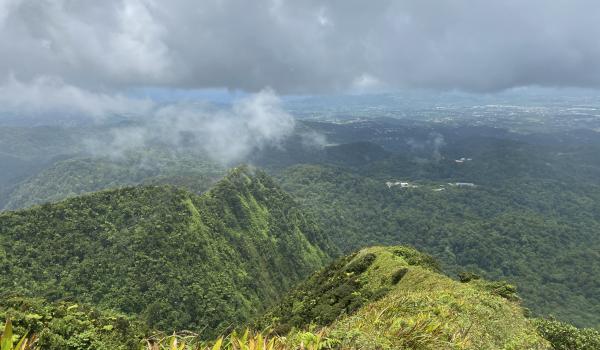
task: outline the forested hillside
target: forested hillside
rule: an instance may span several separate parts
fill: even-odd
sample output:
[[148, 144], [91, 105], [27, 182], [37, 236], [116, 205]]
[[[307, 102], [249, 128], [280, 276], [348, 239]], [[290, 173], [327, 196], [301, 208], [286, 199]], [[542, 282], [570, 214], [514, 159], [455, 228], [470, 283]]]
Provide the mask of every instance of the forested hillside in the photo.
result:
[[381, 177], [362, 176], [344, 169], [324, 166], [297, 166], [286, 170], [281, 176], [284, 188], [289, 191], [328, 228], [332, 239], [345, 251], [351, 251], [364, 245], [383, 244], [409, 244], [433, 255], [441, 261], [445, 270], [455, 273], [468, 269], [493, 279], [506, 278], [518, 285], [527, 305], [535, 314], [554, 315], [582, 326], [596, 326], [600, 324], [600, 285], [596, 277], [600, 272], [600, 215], [600, 188], [552, 181], [537, 183], [524, 180], [515, 187], [515, 179], [494, 186], [485, 184], [474, 187], [454, 187], [440, 181], [417, 181], [418, 188], [388, 187]]
[[12, 320], [0, 334], [0, 338], [7, 336], [7, 331], [14, 332], [16, 339], [34, 340], [43, 350], [105, 350], [172, 349], [175, 343], [180, 350], [250, 349], [263, 348], [277, 350], [304, 349], [312, 350], [327, 349], [513, 349], [596, 350], [600, 344], [600, 332], [590, 329], [581, 329], [553, 320], [527, 318], [527, 310], [522, 308], [514, 286], [502, 281], [488, 281], [471, 274], [462, 274], [458, 282], [442, 274], [437, 263], [432, 257], [405, 246], [365, 248], [338, 259], [299, 284], [261, 315], [254, 314], [254, 330], [234, 330], [218, 338], [206, 339], [206, 328], [200, 333], [185, 331], [165, 335], [142, 324], [137, 318], [72, 302], [51, 302], [38, 298], [7, 297], [0, 300], [0, 317]]
[[[257, 150], [248, 160], [264, 168], [278, 180], [319, 223], [325, 233], [345, 253], [368, 245], [389, 244], [410, 244], [435, 256], [451, 275], [467, 269], [492, 279], [505, 278], [518, 285], [528, 307], [536, 314], [554, 316], [581, 326], [600, 326], [600, 285], [595, 277], [600, 271], [598, 237], [600, 233], [600, 188], [597, 180], [600, 176], [600, 139], [596, 131], [574, 130], [544, 134], [520, 134], [492, 127], [436, 124], [413, 121], [380, 118], [343, 123], [299, 122], [294, 133], [281, 144]], [[133, 151], [116, 158], [85, 155], [73, 156], [66, 155], [7, 188], [0, 189], [8, 208], [19, 208], [98, 190], [137, 184], [171, 184], [198, 193], [203, 192], [225, 173], [222, 166], [191, 150], [164, 149], [155, 144], [146, 149]], [[12, 146], [17, 160], [24, 161], [48, 144], [47, 151], [56, 154], [70, 149], [63, 142], [48, 135], [53, 133], [57, 139], [65, 134], [51, 129], [26, 132], [20, 131], [10, 137], [24, 146], [22, 150]], [[43, 131], [39, 140], [30, 140], [33, 136]], [[409, 184], [410, 188], [399, 186], [402, 182]]]
[[29, 209], [0, 214], [0, 292], [28, 295], [54, 300], [67, 299], [91, 303], [100, 307], [115, 309], [130, 315], [139, 315], [149, 326], [167, 331], [186, 329], [205, 329], [206, 336], [214, 335], [235, 324], [242, 324], [252, 315], [275, 300], [298, 281], [324, 264], [335, 251], [317, 225], [299, 209], [295, 202], [263, 173], [246, 168], [237, 168], [207, 192], [200, 196], [178, 188], [167, 186], [142, 186], [103, 191]]

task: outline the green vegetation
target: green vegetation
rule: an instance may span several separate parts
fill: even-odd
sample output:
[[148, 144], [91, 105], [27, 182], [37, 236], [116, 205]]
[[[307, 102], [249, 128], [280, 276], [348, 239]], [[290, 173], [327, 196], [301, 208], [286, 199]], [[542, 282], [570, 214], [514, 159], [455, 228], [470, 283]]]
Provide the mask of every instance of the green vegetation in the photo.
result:
[[[324, 337], [322, 333], [298, 332], [285, 337], [247, 330], [239, 333], [235, 331], [214, 340], [205, 340], [197, 334], [188, 331], [167, 335], [163, 333], [155, 333], [149, 336], [143, 336], [142, 328], [133, 328], [130, 320], [121, 315], [110, 314], [106, 317], [97, 310], [84, 308], [76, 304], [65, 305], [62, 303], [56, 308], [43, 307], [44, 314], [28, 314], [20, 315], [17, 310], [18, 323], [37, 329], [39, 333], [30, 332], [19, 327], [13, 328], [13, 323], [9, 317], [0, 335], [0, 350], [123, 350], [127, 349], [136, 350], [270, 350], [304, 349], [309, 350], [329, 349], [336, 345], [337, 341]], [[31, 300], [25, 301], [21, 299], [17, 308], [31, 307]]]
[[104, 157], [84, 158], [78, 157], [58, 161], [20, 183], [6, 195], [4, 209], [11, 209], [25, 208], [37, 204], [48, 202], [54, 202], [81, 194], [112, 188], [116, 188], [140, 184], [170, 184], [186, 188], [194, 192], [203, 192], [224, 175], [225, 169], [202, 157], [191, 155], [184, 156], [161, 152], [154, 150], [148, 150], [144, 152], [131, 152], [119, 159], [113, 159]]
[[[37, 298], [27, 298], [5, 295], [0, 300], [0, 319], [10, 320], [12, 324], [10, 328], [11, 332], [16, 335], [16, 339], [24, 339], [23, 343], [28, 342], [35, 345], [36, 349], [53, 350], [116, 350], [137, 349], [141, 340], [148, 331], [142, 323], [132, 318], [119, 313], [99, 310], [86, 305], [67, 302], [50, 303], [45, 300]], [[21, 350], [18, 344], [15, 349]], [[4, 331], [6, 335], [8, 324]]]
[[25, 350], [32, 349], [36, 339], [32, 337], [28, 339], [27, 334], [20, 338], [17, 344], [15, 346], [13, 339], [14, 338], [11, 319], [7, 319], [6, 323], [2, 332], [0, 335], [0, 350]]
[[535, 324], [524, 316], [524, 311], [514, 297], [507, 298], [490, 291], [503, 283], [475, 279], [464, 283], [458, 282], [440, 274], [437, 266], [431, 258], [410, 248], [399, 246], [366, 248], [339, 260], [312, 276], [268, 312], [259, 323], [272, 325], [276, 331], [286, 332], [295, 329], [304, 329], [309, 325], [325, 326], [322, 335], [336, 341], [339, 348], [350, 349], [550, 349], [548, 343], [538, 335]]
[[539, 333], [550, 342], [555, 350], [569, 350], [573, 349], [582, 350], [591, 350], [600, 349], [600, 332], [597, 330], [588, 328], [580, 329], [568, 324], [554, 320], [539, 319], [535, 321]]
[[176, 333], [149, 332], [148, 326], [132, 317], [113, 311], [103, 311], [83, 304], [63, 301], [51, 303], [43, 299], [6, 296], [0, 300], [0, 317], [14, 321], [5, 327], [3, 339], [11, 339], [11, 344], [21, 341], [31, 347], [16, 347], [15, 350], [40, 349], [90, 350], [95, 349], [198, 350], [373, 349], [553, 349], [596, 349], [600, 341], [600, 333], [590, 329], [579, 329], [561, 322], [527, 318], [513, 287], [502, 282], [490, 282], [473, 275], [463, 275], [462, 282], [455, 281], [441, 274], [437, 263], [429, 256], [406, 246], [366, 248], [335, 261], [299, 285], [265, 313], [255, 324], [266, 332], [233, 331], [227, 335], [208, 339], [211, 330], [203, 329], [201, 334], [187, 331]]
[[[374, 252], [363, 253], [356, 253], [348, 255], [338, 259], [327, 268], [312, 276], [289, 294], [258, 323], [264, 327], [274, 325], [276, 332], [285, 334], [294, 328], [302, 328], [311, 324], [322, 326], [330, 324], [341, 315], [353, 313], [365, 304], [386, 294], [392, 286], [398, 283], [408, 270], [405, 266], [399, 266], [386, 267], [386, 269], [394, 269], [389, 277], [367, 279], [364, 274], [378, 257]], [[394, 254], [402, 256], [409, 265], [420, 265], [438, 272], [438, 265], [429, 257], [406, 247], [394, 247]], [[383, 271], [376, 271], [378, 275]]]
[[270, 333], [264, 334], [260, 332], [253, 332], [247, 329], [243, 332], [233, 332], [226, 336], [221, 336], [215, 340], [209, 341], [203, 340], [196, 335], [187, 333], [164, 336], [155, 336], [148, 338], [143, 341], [147, 346], [146, 350], [254, 350], [277, 350], [300, 349], [311, 350], [330, 349], [334, 348], [337, 343], [336, 341], [325, 337], [321, 333], [305, 332], [298, 332], [291, 334], [287, 337], [278, 336]]
[[[388, 188], [384, 182], [405, 177], [367, 176], [347, 169], [316, 165], [302, 165], [289, 168], [279, 175], [283, 187], [292, 194], [304, 208], [318, 218], [330, 237], [343, 251], [348, 252], [367, 245], [409, 244], [436, 257], [445, 270], [453, 274], [468, 270], [490, 279], [507, 279], [518, 286], [526, 305], [537, 315], [553, 315], [581, 326], [600, 326], [600, 279], [595, 277], [600, 274], [600, 243], [597, 238], [600, 234], [600, 188], [592, 185], [570, 184], [548, 180], [544, 182], [521, 180], [516, 187], [514, 180], [470, 188], [451, 187], [444, 182], [418, 180], [419, 188], [404, 189], [397, 187]], [[433, 191], [441, 185], [446, 185], [444, 191]]]
[[72, 302], [59, 302], [51, 303], [42, 299], [11, 296], [0, 299], [0, 318], [7, 320], [4, 330], [0, 329], [0, 350], [159, 350], [274, 350], [295, 349], [301, 345], [308, 350], [316, 350], [329, 347], [333, 342], [320, 333], [298, 332], [286, 337], [282, 337], [271, 334], [251, 331], [247, 329], [242, 332], [234, 331], [215, 340], [207, 340], [206, 337], [189, 331], [167, 334], [159, 332], [150, 332], [148, 328], [135, 318], [111, 311], [103, 311], [84, 304], [76, 304]]
[[[262, 172], [243, 166], [224, 177], [224, 169], [191, 149], [175, 150], [156, 145], [113, 157], [85, 156], [80, 140], [92, 130], [59, 128], [0, 128], [0, 208], [32, 208], [0, 214], [0, 318], [11, 318], [15, 330], [14, 345], [27, 332], [59, 350], [73, 337], [72, 349], [115, 348], [173, 349], [174, 342], [186, 349], [211, 349], [219, 338], [224, 349], [323, 347], [390, 348], [548, 348], [538, 333], [558, 349], [599, 349], [597, 330], [581, 329], [555, 320], [525, 319], [521, 301], [536, 316], [553, 316], [581, 327], [600, 327], [600, 191], [600, 145], [596, 133], [575, 132], [552, 135], [519, 135], [492, 128], [449, 127], [382, 120], [343, 124], [304, 123], [299, 133], [277, 147], [267, 147], [252, 155], [252, 162], [268, 168], [291, 197]], [[339, 252], [359, 252], [337, 259], [330, 267], [297, 284]], [[305, 144], [313, 129], [327, 135], [328, 146]], [[122, 335], [104, 328], [123, 318], [129, 323]], [[265, 333], [239, 332], [260, 315], [255, 327], [270, 327]], [[408, 244], [436, 258], [402, 247], [360, 249], [370, 246]], [[386, 181], [411, 181], [418, 188], [387, 187]], [[448, 186], [455, 182], [474, 182], [476, 187]], [[457, 282], [439, 274], [442, 269], [459, 278]], [[433, 144], [443, 134], [445, 145]], [[473, 161], [454, 162], [464, 156]]]
[[151, 327], [168, 331], [184, 329], [201, 330], [207, 336], [213, 336], [234, 325], [242, 324], [258, 311], [275, 300], [298, 281], [323, 265], [335, 251], [329, 244], [316, 224], [303, 214], [288, 194], [280, 190], [264, 173], [245, 168], [238, 168], [201, 196], [171, 186], [149, 186], [103, 191], [29, 209], [0, 213], [0, 291], [45, 298], [51, 301], [67, 298], [139, 316]]

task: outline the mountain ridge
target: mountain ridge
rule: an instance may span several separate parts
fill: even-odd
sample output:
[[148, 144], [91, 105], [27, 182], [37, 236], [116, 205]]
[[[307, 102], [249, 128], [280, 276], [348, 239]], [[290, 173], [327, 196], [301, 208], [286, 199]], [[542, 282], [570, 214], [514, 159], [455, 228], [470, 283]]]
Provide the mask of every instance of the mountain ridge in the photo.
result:
[[141, 316], [152, 327], [174, 329], [206, 327], [216, 333], [234, 323], [242, 323], [253, 313], [279, 297], [282, 292], [326, 262], [335, 251], [317, 226], [300, 211], [290, 196], [285, 193], [265, 174], [242, 166], [233, 170], [210, 190], [200, 196], [173, 186], [153, 186], [131, 187], [102, 191], [17, 211], [0, 213], [0, 270], [4, 271], [0, 279], [6, 288], [28, 295], [42, 296], [51, 300], [70, 298]]
[[344, 349], [528, 349], [551, 349], [551, 345], [539, 335], [534, 322], [526, 317], [513, 286], [501, 281], [493, 282], [475, 278], [464, 278], [462, 282], [453, 280], [441, 273], [437, 264], [431, 257], [412, 248], [404, 246], [375, 246], [361, 249], [343, 257], [310, 276], [259, 319], [258, 324], [269, 325], [277, 332], [284, 334], [312, 327], [324, 327], [321, 334], [337, 341], [337, 348]]

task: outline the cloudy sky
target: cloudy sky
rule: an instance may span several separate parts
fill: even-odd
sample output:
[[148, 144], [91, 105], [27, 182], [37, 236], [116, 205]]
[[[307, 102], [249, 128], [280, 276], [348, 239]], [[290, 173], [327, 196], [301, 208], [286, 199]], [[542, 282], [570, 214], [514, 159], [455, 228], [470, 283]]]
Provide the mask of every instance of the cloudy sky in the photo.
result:
[[[0, 109], [27, 111], [46, 108], [60, 108], [72, 104], [76, 110], [91, 114], [118, 113], [131, 108], [130, 91], [143, 88], [175, 89], [179, 90], [219, 88], [255, 92], [270, 88], [278, 94], [307, 94], [380, 91], [416, 87], [486, 92], [521, 86], [536, 85], [558, 87], [600, 87], [600, 2], [596, 0], [376, 0], [369, 1], [347, 0], [332, 1], [318, 0], [293, 1], [279, 0], [0, 0]], [[133, 107], [142, 111], [149, 108], [148, 101], [136, 100]]]

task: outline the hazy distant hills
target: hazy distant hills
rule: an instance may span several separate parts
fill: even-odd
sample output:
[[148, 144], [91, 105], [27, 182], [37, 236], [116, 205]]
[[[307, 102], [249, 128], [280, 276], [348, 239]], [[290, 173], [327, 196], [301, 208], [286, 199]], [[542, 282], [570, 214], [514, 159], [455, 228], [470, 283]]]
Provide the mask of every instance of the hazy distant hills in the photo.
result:
[[[346, 123], [299, 122], [295, 133], [280, 144], [268, 146], [256, 150], [240, 162], [253, 164], [276, 173], [287, 167], [302, 164], [315, 164], [339, 166], [386, 181], [393, 176], [423, 180], [476, 182], [493, 185], [499, 182], [548, 179], [577, 185], [596, 184], [600, 174], [600, 159], [596, 156], [600, 149], [599, 132], [574, 130], [550, 134], [515, 134], [502, 129], [480, 126], [449, 126], [402, 120], [380, 118]], [[99, 127], [94, 147], [89, 144], [91, 129], [63, 129], [56, 127], [14, 128], [0, 126], [0, 208], [14, 209], [102, 189], [148, 182], [172, 183], [193, 185], [202, 182], [182, 179], [206, 177], [206, 185], [197, 189], [202, 191], [213, 181], [221, 176], [230, 164], [221, 164], [202, 151], [195, 148], [173, 148], [159, 143], [149, 144], [146, 148], [121, 151], [112, 148], [117, 146], [97, 140], [112, 137], [109, 131]], [[462, 158], [474, 160], [462, 163], [455, 162]]]
[[147, 151], [130, 154], [126, 157], [115, 159], [107, 157], [75, 157], [63, 160], [59, 160], [23, 181], [15, 185], [6, 196], [4, 205], [5, 209], [12, 209], [25, 208], [31, 205], [58, 201], [65, 198], [105, 189], [141, 184], [171, 184], [185, 187], [194, 192], [204, 191], [225, 174], [224, 168], [202, 157], [194, 156], [175, 156], [153, 151]]

